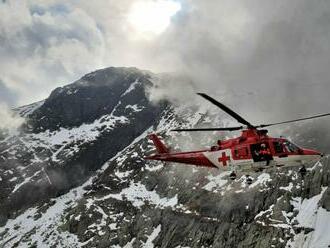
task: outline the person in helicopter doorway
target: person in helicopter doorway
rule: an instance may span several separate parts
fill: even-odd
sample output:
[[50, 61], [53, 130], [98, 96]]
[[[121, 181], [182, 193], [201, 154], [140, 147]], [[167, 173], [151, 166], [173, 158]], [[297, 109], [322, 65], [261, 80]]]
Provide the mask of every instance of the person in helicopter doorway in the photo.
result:
[[272, 158], [271, 153], [269, 148], [267, 148], [266, 144], [262, 143], [260, 147], [259, 155], [261, 160], [264, 161], [266, 161], [266, 166], [268, 166], [270, 164], [271, 156]]

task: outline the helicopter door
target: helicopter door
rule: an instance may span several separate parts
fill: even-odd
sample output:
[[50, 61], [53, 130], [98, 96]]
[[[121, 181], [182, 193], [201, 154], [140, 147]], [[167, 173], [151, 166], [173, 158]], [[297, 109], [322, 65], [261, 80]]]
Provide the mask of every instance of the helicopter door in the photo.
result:
[[262, 144], [264, 144], [268, 150], [269, 152], [270, 150], [269, 143], [267, 142], [263, 142], [261, 143], [252, 144], [251, 147], [251, 151], [252, 157], [254, 162], [260, 162], [273, 160], [273, 156], [271, 154], [267, 155], [262, 154], [261, 150], [265, 149], [263, 147], [262, 149]]
[[274, 152], [275, 150], [275, 155], [279, 156], [280, 158], [283, 157], [287, 157], [288, 155], [285, 149], [284, 148], [283, 142], [281, 141], [275, 141], [271, 144], [273, 144]]
[[247, 146], [238, 146], [240, 147], [236, 147], [234, 150], [233, 158], [236, 160], [241, 159], [249, 159], [249, 150]]

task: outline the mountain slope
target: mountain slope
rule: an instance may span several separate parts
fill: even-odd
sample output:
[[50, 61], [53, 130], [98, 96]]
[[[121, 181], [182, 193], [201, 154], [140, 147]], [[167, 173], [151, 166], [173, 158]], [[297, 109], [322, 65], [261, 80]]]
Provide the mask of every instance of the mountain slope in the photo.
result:
[[[301, 178], [295, 169], [276, 170], [253, 174], [254, 184], [247, 185], [243, 176], [235, 182], [228, 181], [228, 173], [221, 173], [217, 170], [146, 161], [142, 158], [153, 151], [153, 147], [146, 137], [149, 132], [159, 131], [173, 149], [179, 148], [173, 144], [204, 146], [212, 144], [219, 137], [211, 134], [203, 135], [172, 134], [169, 130], [174, 127], [184, 126], [220, 125], [227, 120], [218, 115], [214, 116], [202, 109], [188, 103], [184, 106], [177, 107], [165, 102], [156, 105], [151, 103], [148, 97], [148, 87], [152, 87], [154, 74], [131, 68], [109, 68], [86, 75], [73, 84], [55, 90], [44, 103], [19, 109], [28, 119], [28, 123], [20, 135], [9, 137], [1, 142], [0, 159], [0, 186], [2, 226], [0, 230], [0, 245], [7, 247], [45, 246], [76, 247], [328, 247], [330, 240], [325, 230], [330, 231], [330, 164], [327, 157], [311, 168], [305, 178]], [[306, 142], [311, 134], [302, 132], [300, 142]]]
[[[164, 107], [160, 105], [156, 106], [150, 103], [146, 95], [146, 88], [152, 86], [148, 75], [133, 68], [110, 68], [98, 72], [102, 77], [92, 77], [90, 73], [73, 84], [54, 90], [49, 98], [34, 108], [28, 115], [28, 120], [23, 132], [19, 135], [9, 137], [0, 144], [1, 193], [0, 198], [0, 223], [4, 223], [8, 217], [14, 217], [19, 210], [31, 206], [37, 202], [49, 199], [65, 192], [71, 188], [84, 182], [109, 159], [125, 147], [154, 122]], [[31, 106], [18, 110], [25, 115]]]

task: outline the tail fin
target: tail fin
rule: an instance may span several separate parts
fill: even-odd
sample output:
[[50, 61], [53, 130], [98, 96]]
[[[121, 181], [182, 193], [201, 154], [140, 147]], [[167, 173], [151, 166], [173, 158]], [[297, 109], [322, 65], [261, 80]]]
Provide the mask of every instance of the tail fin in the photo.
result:
[[156, 148], [157, 152], [157, 153], [161, 154], [165, 153], [169, 153], [169, 150], [162, 142], [158, 137], [156, 134], [150, 134], [149, 137], [153, 142]]

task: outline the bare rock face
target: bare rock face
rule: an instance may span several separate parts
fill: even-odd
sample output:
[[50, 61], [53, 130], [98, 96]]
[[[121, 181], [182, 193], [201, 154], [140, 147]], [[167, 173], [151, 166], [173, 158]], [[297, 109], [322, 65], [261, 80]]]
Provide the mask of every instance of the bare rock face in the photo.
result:
[[[330, 243], [329, 235], [324, 234], [330, 231], [330, 162], [327, 156], [316, 165], [310, 165], [304, 178], [297, 172], [297, 168], [275, 169], [252, 174], [253, 183], [248, 185], [243, 174], [235, 181], [230, 181], [227, 173], [222, 173], [217, 170], [147, 161], [142, 158], [154, 151], [153, 145], [146, 138], [147, 134], [157, 130], [170, 146], [191, 144], [210, 145], [218, 138], [211, 134], [202, 136], [183, 134], [173, 134], [168, 130], [180, 126], [221, 125], [224, 120], [218, 116], [213, 116], [204, 110], [189, 105], [178, 108], [168, 103], [151, 104], [148, 97], [148, 88], [153, 86], [153, 74], [133, 68], [109, 68], [88, 74], [73, 84], [57, 89], [43, 102], [19, 108], [17, 111], [27, 118], [27, 123], [22, 134], [3, 138], [0, 145], [0, 247], [295, 247], [327, 247]], [[307, 142], [313, 134], [300, 131], [299, 143]], [[315, 148], [326, 148], [327, 144], [314, 144]]]

